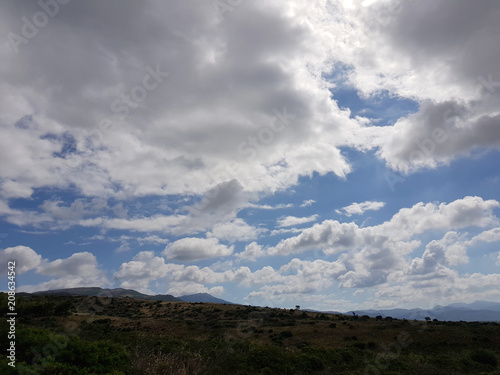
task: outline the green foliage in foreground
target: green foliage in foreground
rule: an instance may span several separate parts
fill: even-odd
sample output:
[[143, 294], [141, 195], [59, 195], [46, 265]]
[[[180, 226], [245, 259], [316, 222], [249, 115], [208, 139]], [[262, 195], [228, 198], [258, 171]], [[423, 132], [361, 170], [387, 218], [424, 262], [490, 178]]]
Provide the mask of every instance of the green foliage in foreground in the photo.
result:
[[[111, 374], [115, 375], [129, 373], [131, 368], [131, 361], [130, 356], [121, 344], [102, 341], [85, 341], [75, 336], [70, 336], [62, 334], [56, 334], [46, 329], [34, 327], [27, 327], [23, 326], [16, 331], [16, 367], [18, 372], [22, 374], [45, 374], [49, 375], [64, 374], [86, 375], [91, 374]], [[0, 366], [0, 372], [4, 374], [16, 373], [7, 363], [7, 358], [3, 357]]]
[[[354, 319], [348, 316], [308, 313], [244, 306], [185, 303], [161, 303], [128, 299], [110, 299], [89, 297], [36, 296], [20, 300], [19, 321], [16, 334], [16, 369], [11, 369], [3, 350], [0, 356], [0, 374], [80, 375], [101, 374], [121, 375], [200, 374], [212, 375], [295, 374], [377, 374], [386, 375], [409, 374], [459, 374], [500, 375], [500, 326], [495, 323], [437, 322], [413, 322], [398, 320]], [[0, 330], [5, 333], [8, 327], [5, 319], [0, 322]], [[2, 346], [9, 345], [5, 334], [0, 339]]]

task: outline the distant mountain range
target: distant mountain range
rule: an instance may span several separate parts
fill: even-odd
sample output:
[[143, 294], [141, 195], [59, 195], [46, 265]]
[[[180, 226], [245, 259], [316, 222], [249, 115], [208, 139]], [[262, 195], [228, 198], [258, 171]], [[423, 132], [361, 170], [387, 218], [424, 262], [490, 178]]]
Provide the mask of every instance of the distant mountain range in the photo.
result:
[[128, 297], [137, 299], [170, 302], [201, 302], [208, 303], [233, 304], [233, 303], [212, 296], [206, 293], [201, 293], [176, 297], [169, 295], [164, 295], [160, 294], [156, 295], [149, 295], [141, 293], [131, 289], [116, 288], [114, 289], [105, 289], [97, 287], [83, 287], [79, 288], [72, 288], [44, 291], [40, 291], [32, 293], [18, 293], [18, 295], [27, 295], [31, 294], [38, 295], [42, 294], [45, 295], [81, 295], [88, 296], [111, 297], [121, 298]]
[[[483, 301], [476, 301], [472, 303], [456, 303], [446, 306], [437, 306], [431, 309], [422, 309], [418, 308], [412, 309], [367, 310], [358, 310], [354, 312], [358, 315], [367, 315], [373, 317], [380, 315], [384, 318], [388, 316], [399, 319], [418, 320], [423, 320], [427, 317], [444, 321], [496, 321], [500, 322], [500, 303]], [[353, 314], [351, 311], [345, 314]]]

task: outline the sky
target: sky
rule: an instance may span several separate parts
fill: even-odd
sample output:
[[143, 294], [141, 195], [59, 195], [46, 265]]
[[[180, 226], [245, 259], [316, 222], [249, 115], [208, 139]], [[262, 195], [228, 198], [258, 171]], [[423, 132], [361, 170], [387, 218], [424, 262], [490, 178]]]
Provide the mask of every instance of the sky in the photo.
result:
[[424, 307], [479, 300], [500, 301], [500, 28], [499, 1], [324, 0], [82, 1], [56, 0], [26, 1], [6, 0], [0, 6], [0, 252], [1, 274], [7, 279], [7, 262], [15, 259], [17, 291], [34, 291], [85, 286], [130, 288], [148, 294], [182, 295], [205, 292], [237, 304], [342, 311], [373, 308]]

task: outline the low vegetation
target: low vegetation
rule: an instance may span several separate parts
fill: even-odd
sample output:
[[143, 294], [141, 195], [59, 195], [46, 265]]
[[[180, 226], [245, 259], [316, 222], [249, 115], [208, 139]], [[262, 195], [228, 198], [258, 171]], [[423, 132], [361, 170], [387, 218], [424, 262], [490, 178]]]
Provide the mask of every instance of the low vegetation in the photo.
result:
[[[247, 306], [200, 303], [148, 301], [125, 298], [112, 298], [77, 296], [37, 296], [18, 297], [18, 320], [16, 336], [16, 369], [8, 367], [5, 349], [0, 355], [0, 373], [5, 374], [45, 374], [49, 375], [130, 374], [214, 374], [387, 374], [500, 374], [500, 326], [496, 323], [477, 323], [430, 321], [415, 321], [349, 316]], [[6, 307], [6, 296], [3, 292], [0, 296], [2, 309]], [[8, 347], [7, 335], [1, 335], [3, 347]], [[3, 332], [7, 331], [6, 319], [0, 323]]]

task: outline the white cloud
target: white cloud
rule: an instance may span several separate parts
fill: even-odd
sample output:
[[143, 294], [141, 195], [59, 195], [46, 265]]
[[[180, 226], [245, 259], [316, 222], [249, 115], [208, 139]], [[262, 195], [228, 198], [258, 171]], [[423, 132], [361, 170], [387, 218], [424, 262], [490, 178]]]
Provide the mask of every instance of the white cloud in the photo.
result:
[[385, 206], [385, 202], [370, 201], [366, 201], [361, 203], [354, 203], [339, 210], [334, 211], [339, 214], [343, 214], [349, 217], [353, 215], [362, 215], [366, 211], [372, 210], [375, 211], [380, 209]]
[[262, 257], [266, 255], [266, 253], [262, 248], [262, 247], [255, 242], [252, 242], [246, 246], [244, 251], [240, 253], [235, 254], [235, 256], [241, 259], [252, 261], [255, 261], [257, 258]]
[[154, 256], [154, 252], [149, 251], [145, 252], [141, 252], [134, 256], [134, 260], [127, 263], [123, 263], [118, 271], [114, 275], [115, 279], [120, 280], [128, 280], [130, 281], [147, 278], [155, 279], [165, 277], [169, 270], [165, 263], [164, 258]]
[[307, 250], [316, 249], [336, 249], [339, 251], [344, 251], [357, 246], [360, 241], [360, 228], [354, 223], [339, 223], [338, 221], [326, 220], [321, 223], [316, 224], [312, 227], [304, 229], [298, 236], [292, 237], [282, 240], [275, 246], [268, 249], [269, 255], [285, 255], [299, 253]]
[[355, 249], [371, 243], [375, 240], [391, 241], [396, 242], [409, 239], [416, 234], [420, 234], [432, 229], [437, 230], [449, 230], [463, 228], [471, 226], [483, 227], [497, 223], [498, 219], [493, 215], [493, 209], [500, 206], [500, 203], [494, 200], [484, 200], [479, 197], [466, 197], [446, 204], [425, 203], [421, 202], [410, 208], [403, 208], [388, 221], [376, 226], [360, 228], [356, 223], [343, 223], [333, 220], [326, 220], [309, 228], [304, 229], [299, 235], [282, 240], [275, 246], [268, 249], [268, 253], [272, 255], [280, 254], [284, 255], [298, 253], [313, 249], [320, 249], [329, 254]]
[[[236, 216], [241, 209], [281, 209], [312, 206], [315, 200], [275, 205], [257, 204], [260, 198], [290, 188], [303, 176], [334, 174], [343, 180], [352, 170], [343, 147], [370, 150], [394, 169], [410, 173], [418, 168], [432, 168], [475, 153], [500, 148], [500, 77], [498, 73], [500, 8], [496, 2], [461, 2], [447, 0], [426, 4], [419, 2], [392, 3], [387, 1], [251, 1], [233, 11], [220, 23], [209, 2], [165, 4], [158, 0], [144, 4], [111, 2], [72, 2], [39, 33], [15, 53], [8, 41], [0, 45], [1, 71], [0, 214], [11, 225], [66, 229], [72, 226], [145, 233], [139, 244], [168, 244], [163, 254], [170, 260], [187, 261], [231, 256], [235, 249], [219, 242], [255, 241], [262, 232]], [[383, 224], [368, 227], [328, 220], [305, 229], [277, 229], [271, 235], [295, 234], [266, 249], [253, 242], [235, 256], [250, 261], [264, 255], [287, 255], [316, 250], [314, 256], [338, 258], [314, 263], [293, 262], [278, 271], [268, 267], [253, 272], [247, 266], [223, 271], [171, 264], [149, 252], [141, 252], [114, 275], [123, 286], [148, 291], [152, 281], [171, 283], [164, 290], [212, 290], [203, 285], [233, 282], [250, 287], [265, 279], [268, 285], [254, 293], [278, 299], [281, 293], [305, 300], [336, 280], [342, 287], [388, 286], [380, 297], [422, 298], [443, 291], [443, 299], [451, 299], [463, 292], [466, 298], [497, 296], [498, 275], [459, 275], [449, 267], [467, 262], [466, 249], [478, 242], [498, 242], [498, 220], [493, 213], [499, 201], [469, 196], [449, 203], [422, 202], [401, 210]], [[1, 251], [2, 259], [13, 254], [20, 257], [19, 272], [32, 270], [57, 278], [30, 289], [107, 283], [91, 253], [78, 253], [66, 259], [46, 260], [28, 247], [18, 246]], [[417, 113], [396, 117], [384, 126], [375, 126], [377, 120], [353, 115], [348, 108], [340, 110], [331, 88], [353, 87], [361, 99], [411, 99], [418, 105]], [[40, 11], [36, 2], [13, 2], [0, 12], [0, 22], [6, 32], [21, 32], [21, 17]], [[108, 202], [175, 195], [176, 205], [162, 204], [160, 213], [141, 212], [130, 216], [123, 205], [110, 206]], [[15, 198], [28, 199], [41, 188], [76, 192], [78, 199], [53, 198], [36, 207], [22, 209], [12, 203]], [[355, 203], [338, 211], [348, 216], [383, 207], [383, 202]], [[421, 254], [407, 258], [429, 231], [446, 233], [443, 238], [425, 243]], [[290, 216], [279, 219], [277, 226], [286, 227], [316, 221], [317, 214], [307, 218]], [[467, 242], [459, 231], [470, 227], [486, 229]], [[190, 236], [169, 244], [161, 235]], [[133, 237], [117, 239], [126, 247]], [[391, 282], [409, 283], [398, 290]], [[73, 279], [64, 270], [75, 270]], [[456, 291], [444, 283], [452, 281]]]
[[131, 251], [131, 248], [128, 241], [124, 240], [123, 240], [120, 245], [115, 250], [116, 253], [121, 253]]
[[162, 238], [156, 235], [152, 235], [150, 236], [149, 236], [137, 238], [138, 243], [142, 246], [143, 245], [148, 243], [159, 244], [166, 244], [170, 242], [168, 239]]
[[467, 263], [469, 259], [466, 253], [466, 249], [464, 245], [460, 243], [459, 238], [456, 232], [447, 232], [441, 240], [434, 240], [427, 244], [426, 249], [422, 257], [413, 259], [406, 272], [409, 274], [423, 275], [438, 271], [446, 265], [454, 265]]
[[359, 129], [359, 133], [354, 132], [352, 142], [362, 149], [378, 147], [378, 154], [392, 168], [404, 171], [446, 164], [460, 156], [469, 155], [473, 150], [496, 149], [500, 147], [499, 117], [498, 108], [500, 101], [500, 78], [496, 64], [499, 48], [497, 18], [500, 14], [500, 9], [496, 3], [490, 2], [477, 7], [469, 2], [458, 3], [451, 0], [445, 0], [430, 6], [415, 2], [398, 3], [396, 7], [385, 1], [376, 2], [365, 8], [357, 1], [351, 2], [352, 6], [334, 10], [342, 14], [336, 26], [340, 27], [337, 46], [339, 59], [350, 68], [347, 81], [358, 90], [361, 97], [378, 97], [384, 90], [393, 96], [412, 99], [420, 104], [418, 112], [405, 118], [400, 118], [394, 126], [382, 127], [367, 126]]
[[169, 244], [162, 253], [167, 259], [183, 261], [193, 261], [206, 259], [232, 255], [235, 246], [227, 247], [226, 245], [220, 244], [216, 238], [207, 238], [209, 239], [186, 237]]
[[[4, 99], [0, 109], [3, 116], [1, 158], [4, 196], [28, 196], [34, 188], [75, 186], [84, 196], [119, 197], [177, 194], [201, 195], [214, 186], [236, 179], [247, 192], [270, 192], [296, 184], [299, 176], [332, 172], [343, 178], [351, 169], [337, 147], [344, 137], [342, 131], [357, 123], [330, 100], [330, 93], [321, 72], [331, 70], [331, 31], [325, 29], [318, 16], [325, 13], [326, 5], [307, 6], [299, 2], [280, 2], [271, 6], [265, 2], [250, 2], [219, 23], [210, 3], [198, 4], [184, 2], [171, 6], [157, 0], [145, 4], [68, 4], [48, 26], [15, 54], [8, 42], [1, 45], [3, 81], [0, 90]], [[39, 11], [37, 4], [16, 4], [6, 8], [0, 17], [5, 29], [19, 33], [21, 16]], [[123, 24], [146, 25], [123, 31]], [[37, 60], [37, 72], [30, 69], [30, 62]], [[56, 53], [48, 53], [48, 46], [58, 46]], [[95, 23], [95, 14], [102, 17]], [[257, 20], [259, 28], [252, 27]]]
[[[336, 276], [340, 287], [363, 287], [386, 283], [388, 279], [395, 271], [404, 269], [407, 262], [405, 256], [420, 246], [420, 240], [413, 237], [431, 230], [441, 230], [445, 231], [470, 227], [483, 227], [496, 224], [498, 220], [493, 214], [493, 209], [500, 205], [496, 200], [484, 200], [478, 197], [466, 197], [446, 204], [419, 203], [410, 208], [403, 208], [388, 221], [376, 226], [360, 228], [356, 223], [342, 223], [332, 220], [326, 220], [302, 231], [299, 235], [282, 240], [276, 246], [268, 248], [268, 255], [284, 255], [297, 254], [310, 250], [320, 251], [319, 256], [327, 257], [343, 252], [335, 262], [336, 267], [342, 267], [346, 270]], [[456, 232], [450, 232], [440, 241], [431, 242], [422, 258], [415, 259], [413, 263], [414, 273], [426, 274], [444, 272], [450, 270], [444, 265], [455, 265], [465, 263], [469, 260], [466, 253], [467, 243]]]
[[496, 286], [500, 280], [500, 274], [486, 274], [476, 273], [459, 276], [457, 272], [447, 268], [442, 268], [439, 272], [411, 281], [405, 278], [396, 278], [392, 281], [397, 284], [388, 285], [376, 292], [375, 295], [377, 299], [382, 300], [386, 299], [399, 301], [399, 305], [412, 303], [411, 304], [425, 308], [431, 308], [437, 305], [444, 306], [456, 302], [473, 302], [477, 300], [498, 300], [500, 293]]
[[308, 217], [300, 217], [288, 216], [277, 221], [277, 226], [280, 227], [286, 227], [298, 225], [314, 221], [316, 221], [319, 215], [315, 214]]
[[247, 206], [251, 208], [252, 208], [268, 210], [282, 209], [287, 208], [291, 208], [295, 206], [291, 203], [287, 204], [278, 204], [273, 206], [271, 205], [267, 205], [253, 204], [251, 203]]
[[217, 286], [210, 288], [208, 288], [201, 284], [195, 283], [172, 283], [170, 287], [167, 291], [167, 294], [170, 294], [176, 297], [181, 297], [179, 296], [201, 293], [207, 293], [216, 296], [221, 296], [224, 292], [224, 288], [221, 286]]
[[106, 288], [111, 286], [109, 280], [105, 276], [101, 275], [94, 275], [92, 276], [66, 276], [54, 279], [34, 285], [24, 285], [19, 288], [20, 291], [31, 293], [31, 292], [70, 288], [85, 287], [99, 287]]
[[33, 269], [35, 269], [41, 264], [42, 257], [29, 247], [23, 246], [17, 246], [13, 247], [10, 247], [0, 251], [0, 263], [4, 265], [4, 269], [0, 270], [0, 275], [5, 275], [7, 272], [7, 265], [9, 261], [16, 261], [15, 270], [16, 274], [21, 274]]
[[302, 207], [306, 207], [310, 206], [317, 201], [314, 200], [312, 199], [309, 200], [304, 200], [303, 203], [299, 206]]
[[13, 180], [2, 181], [2, 183], [0, 192], [4, 198], [29, 198], [34, 193], [33, 189], [29, 186], [25, 184], [17, 182]]
[[185, 217], [176, 215], [167, 216], [163, 215], [154, 215], [154, 216], [139, 218], [128, 219], [112, 218], [98, 218], [81, 220], [79, 224], [84, 227], [103, 227], [109, 229], [128, 230], [142, 232], [161, 232], [168, 233], [174, 231], [177, 226], [185, 220]]
[[61, 277], [68, 276], [93, 276], [100, 273], [96, 257], [92, 253], [86, 252], [72, 254], [69, 258], [63, 259], [58, 259], [51, 262], [45, 260], [38, 266], [37, 271], [38, 273], [49, 276]]
[[31, 260], [26, 257], [23, 259], [24, 266], [20, 266], [21, 272], [25, 272], [26, 268], [35, 269], [36, 273], [51, 277], [54, 279], [34, 285], [22, 285], [19, 289], [20, 291], [29, 292], [57, 289], [79, 287], [88, 287], [93, 286], [106, 287], [110, 285], [109, 281], [106, 277], [104, 271], [100, 269], [96, 257], [92, 254], [88, 252], [75, 253], [66, 259], [57, 259], [51, 262], [46, 259], [41, 260], [41, 256], [31, 249], [23, 246], [18, 246], [20, 253], [30, 257]]
[[439, 205], [435, 203], [429, 203], [425, 204], [422, 202], [416, 204], [410, 208], [403, 208], [388, 221], [379, 226], [379, 230], [384, 233], [390, 234], [393, 238], [404, 238], [430, 230], [449, 230], [470, 227], [485, 227], [490, 225], [494, 225], [499, 221], [493, 213], [493, 209], [499, 207], [500, 203], [495, 200], [484, 200], [480, 197], [467, 196], [449, 203], [440, 203]]
[[477, 235], [472, 238], [469, 242], [469, 244], [473, 244], [477, 242], [495, 242], [500, 241], [500, 227], [498, 227], [485, 231], [484, 231]]
[[214, 237], [220, 240], [223, 240], [231, 242], [242, 241], [247, 241], [255, 239], [265, 230], [248, 225], [242, 218], [238, 218], [230, 222], [223, 223], [219, 223], [215, 224], [211, 232], [207, 232], [207, 237]]
[[301, 233], [303, 229], [301, 228], [281, 228], [283, 229], [272, 230], [269, 234], [269, 236], [284, 235], [282, 234], [293, 233]]
[[156, 281], [157, 285], [167, 285], [170, 287], [169, 292], [177, 294], [185, 294], [190, 291], [192, 293], [206, 292], [213, 289], [208, 289], [204, 284], [219, 284], [231, 282], [237, 283], [249, 287], [257, 284], [272, 283], [282, 281], [283, 277], [271, 267], [267, 266], [253, 272], [247, 267], [242, 267], [230, 269], [226, 269], [221, 272], [216, 272], [215, 269], [220, 269], [217, 264], [213, 267], [205, 267], [201, 268], [195, 265], [186, 266], [178, 264], [169, 263], [165, 263], [164, 258], [155, 256], [153, 252], [140, 252], [134, 257], [132, 261], [122, 264], [119, 270], [114, 275], [114, 279], [119, 282], [123, 288], [131, 288], [151, 294], [153, 293], [150, 289], [151, 283]]

